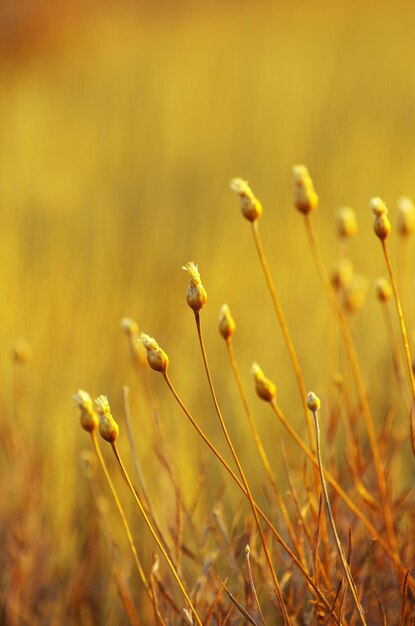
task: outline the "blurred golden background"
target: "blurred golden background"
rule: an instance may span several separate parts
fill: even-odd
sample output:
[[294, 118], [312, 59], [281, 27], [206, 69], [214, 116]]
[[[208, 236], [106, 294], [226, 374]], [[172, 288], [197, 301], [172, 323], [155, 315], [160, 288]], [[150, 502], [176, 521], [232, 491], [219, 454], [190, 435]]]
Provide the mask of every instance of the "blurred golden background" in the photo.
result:
[[[207, 346], [222, 406], [243, 457], [249, 466], [251, 452], [243, 446], [248, 432], [217, 329], [218, 308], [227, 301], [237, 322], [236, 351], [262, 434], [267, 433], [272, 449], [280, 434], [265, 408], [256, 404], [248, 369], [256, 359], [278, 386], [280, 402], [298, 425], [302, 417], [295, 381], [259, 267], [248, 226], [228, 185], [232, 176], [246, 177], [265, 207], [260, 231], [307, 385], [323, 394], [333, 372], [327, 358], [329, 309], [311, 260], [301, 218], [292, 207], [292, 165], [304, 162], [309, 168], [321, 201], [314, 222], [324, 258], [330, 270], [340, 254], [333, 219], [337, 207], [350, 204], [357, 212], [360, 232], [349, 248], [355, 267], [369, 278], [368, 303], [351, 320], [370, 393], [377, 389], [376, 407], [384, 418], [383, 395], [392, 393], [390, 354], [378, 305], [373, 297], [372, 280], [385, 272], [378, 242], [373, 235], [368, 201], [374, 194], [383, 197], [393, 211], [398, 195], [414, 193], [415, 151], [414, 131], [415, 77], [413, 67], [415, 32], [415, 4], [408, 2], [214, 2], [150, 2], [62, 3], [3, 0], [0, 9], [0, 279], [1, 291], [0, 360], [2, 420], [13, 419], [16, 370], [9, 357], [16, 337], [24, 337], [33, 348], [33, 359], [26, 368], [27, 400], [20, 416], [22, 432], [44, 459], [41, 506], [43, 523], [57, 540], [55, 559], [70, 569], [79, 526], [74, 510], [81, 512], [87, 487], [78, 462], [79, 451], [87, 446], [71, 396], [81, 386], [94, 396], [105, 393], [122, 425], [121, 386], [130, 385], [139, 452], [150, 484], [158, 470], [151, 447], [151, 429], [142, 406], [119, 321], [125, 314], [137, 320], [142, 330], [155, 337], [171, 358], [170, 374], [193, 411], [220, 446], [222, 440], [213, 416], [192, 317], [185, 301], [187, 278], [180, 268], [187, 259], [197, 262], [210, 300], [202, 315]], [[192, 491], [195, 477], [188, 469], [197, 463], [202, 448], [155, 374], [152, 378], [181, 482]], [[256, 462], [252, 462], [251, 477], [260, 476]], [[211, 481], [220, 483], [211, 460]], [[154, 498], [164, 497], [162, 481]], [[396, 242], [390, 245], [396, 259]]]

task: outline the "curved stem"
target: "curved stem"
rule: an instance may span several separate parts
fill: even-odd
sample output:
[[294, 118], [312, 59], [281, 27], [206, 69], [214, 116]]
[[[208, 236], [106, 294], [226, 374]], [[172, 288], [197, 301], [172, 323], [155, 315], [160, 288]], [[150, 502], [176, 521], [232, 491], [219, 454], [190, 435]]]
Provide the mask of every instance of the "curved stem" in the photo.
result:
[[[163, 374], [165, 381], [173, 396], [199, 435], [223, 466], [242, 492], [247, 496], [244, 486], [223, 457], [196, 422], [176, 391], [167, 373], [166, 371]], [[271, 522], [259, 506], [255, 502], [255, 507], [258, 513], [274, 536], [276, 540], [303, 575], [310, 586], [324, 605], [326, 609], [331, 610], [331, 606], [310, 575], [301, 562], [280, 535]], [[332, 619], [338, 624], [339, 622], [336, 616], [332, 615]]]
[[183, 594], [189, 606], [198, 626], [203, 626], [203, 625], [193, 604], [167, 552], [153, 527], [151, 522], [145, 511], [140, 499], [137, 494], [132, 484], [121, 458], [115, 443], [112, 443], [111, 445], [122, 474], [125, 479], [148, 528], [167, 563]]
[[257, 221], [252, 222], [252, 230], [259, 259], [262, 267], [266, 282], [279, 322], [286, 345], [294, 370], [300, 394], [308, 431], [310, 445], [312, 450], [315, 450], [315, 445], [312, 421], [307, 407], [306, 398], [306, 390], [301, 370], [296, 352], [292, 342], [272, 278], [271, 273], [266, 258], [260, 237]]
[[277, 502], [280, 509], [293, 545], [296, 549], [299, 557], [305, 562], [304, 554], [299, 545], [298, 540], [296, 535], [283, 499], [278, 488], [275, 476], [272, 470], [260, 436], [252, 413], [250, 409], [246, 393], [243, 385], [234, 351], [232, 337], [229, 337], [226, 341], [228, 355], [245, 411], [256, 447], [274, 493]]
[[315, 237], [310, 216], [306, 214], [305, 219], [306, 229], [312, 254], [321, 279], [325, 288], [331, 306], [339, 325], [352, 370], [362, 408], [363, 415], [372, 453], [382, 506], [388, 539], [390, 546], [401, 566], [401, 563], [397, 547], [397, 543], [389, 501], [385, 476], [372, 416], [358, 359], [349, 328], [338, 302], [320, 254]]
[[409, 343], [402, 308], [394, 275], [387, 247], [386, 240], [382, 240], [382, 247], [391, 283], [395, 301], [403, 343], [406, 362], [412, 395], [412, 403], [415, 404], [415, 380], [412, 368], [412, 361], [410, 353]]
[[389, 338], [391, 348], [393, 364], [397, 380], [402, 396], [402, 400], [409, 414], [410, 409], [405, 382], [405, 376], [399, 348], [398, 339], [395, 334], [390, 310], [387, 302], [381, 303], [386, 327]]
[[318, 417], [316, 411], [312, 411], [314, 419], [316, 434], [316, 438], [317, 458], [323, 494], [330, 524], [332, 529], [336, 547], [355, 605], [362, 623], [366, 626], [366, 622], [363, 610], [357, 595], [356, 586], [353, 580], [350, 569], [345, 556], [337, 531], [332, 511], [328, 494], [327, 485], [325, 479], [321, 454], [320, 431]]
[[281, 613], [284, 623], [290, 625], [291, 621], [284, 601], [278, 579], [274, 568], [261, 524], [258, 515], [250, 488], [246, 477], [231, 439], [222, 415], [215, 392], [205, 349], [199, 312], [195, 312], [195, 318], [197, 330], [202, 356], [207, 377], [215, 409], [219, 419], [221, 427], [228, 445], [241, 477], [254, 517], [258, 530], [268, 566], [273, 580]]
[[137, 569], [139, 575], [150, 599], [153, 600], [148, 586], [148, 582], [138, 556], [129, 525], [109, 472], [98, 442], [96, 431], [91, 432], [91, 437], [94, 449], [98, 458], [107, 482], [111, 492], [124, 527]]
[[[360, 509], [347, 494], [328, 471], [324, 468], [324, 474], [326, 479], [331, 485], [339, 496], [349, 508], [364, 525], [372, 536], [389, 556], [399, 572], [406, 575], [407, 569], [402, 565], [400, 560], [387, 541], [385, 541], [377, 530]], [[275, 400], [270, 404], [276, 415], [290, 435], [308, 458], [318, 470], [318, 462], [316, 457], [307, 446], [291, 425], [280, 409]], [[411, 587], [415, 588], [415, 579], [410, 576], [409, 580]]]

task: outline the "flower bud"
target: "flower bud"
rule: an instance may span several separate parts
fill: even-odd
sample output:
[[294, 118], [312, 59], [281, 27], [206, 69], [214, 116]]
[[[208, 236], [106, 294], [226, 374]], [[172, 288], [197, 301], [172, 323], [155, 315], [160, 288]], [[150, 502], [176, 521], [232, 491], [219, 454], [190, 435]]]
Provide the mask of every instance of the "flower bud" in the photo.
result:
[[159, 346], [155, 339], [149, 336], [144, 333], [141, 333], [140, 338], [147, 351], [147, 357], [148, 363], [152, 369], [163, 373], [166, 372], [169, 362], [168, 356]]
[[130, 339], [136, 336], [137, 335], [139, 330], [137, 322], [136, 323], [133, 319], [126, 317], [125, 317], [121, 319], [120, 324], [122, 329]]
[[276, 386], [268, 379], [264, 375], [261, 369], [256, 362], [251, 366], [251, 372], [254, 377], [257, 395], [264, 401], [272, 402], [276, 395]]
[[112, 416], [107, 397], [101, 394], [95, 401], [97, 407], [99, 418], [99, 431], [102, 438], [109, 443], [114, 443], [119, 435], [119, 427], [118, 425]]
[[240, 205], [243, 216], [249, 221], [254, 222], [260, 218], [263, 210], [261, 204], [252, 191], [247, 182], [240, 178], [235, 178], [231, 180], [230, 186], [233, 191], [239, 195], [240, 199]]
[[219, 331], [222, 336], [225, 340], [229, 339], [234, 333], [236, 327], [234, 319], [231, 315], [230, 310], [227, 304], [223, 304], [220, 310], [219, 321]]
[[373, 224], [374, 231], [380, 240], [385, 240], [388, 236], [391, 230], [391, 225], [388, 216], [388, 211], [386, 206], [382, 199], [377, 197], [371, 199], [370, 204], [370, 208], [372, 209], [374, 217]]
[[315, 210], [318, 205], [318, 197], [314, 189], [313, 183], [308, 171], [304, 165], [296, 165], [293, 168], [294, 186], [295, 184], [294, 193], [294, 204], [299, 211], [305, 214], [307, 214]]
[[359, 309], [364, 305], [368, 286], [368, 282], [366, 277], [360, 274], [355, 274], [345, 287], [343, 293], [343, 304], [346, 310], [353, 312]]
[[397, 204], [398, 214], [397, 224], [399, 233], [402, 237], [407, 237], [413, 234], [415, 230], [415, 209], [413, 201], [409, 198], [405, 196], [401, 196], [398, 200]]
[[348, 259], [340, 259], [337, 264], [331, 275], [331, 280], [332, 284], [335, 289], [343, 289], [349, 284], [353, 277], [354, 271], [352, 262]]
[[317, 412], [320, 408], [321, 404], [320, 400], [317, 395], [313, 392], [312, 391], [308, 393], [307, 398], [307, 406], [310, 411], [314, 413]]
[[201, 282], [201, 278], [196, 264], [192, 262], [188, 262], [181, 268], [189, 273], [189, 284], [187, 294], [187, 302], [189, 306], [195, 313], [200, 311], [203, 308], [207, 301], [207, 294]]
[[339, 237], [345, 239], [349, 238], [353, 236], [357, 233], [357, 224], [355, 211], [349, 207], [343, 207], [337, 210], [337, 230]]
[[382, 278], [378, 278], [375, 283], [375, 287], [377, 298], [382, 302], [387, 302], [390, 298], [392, 294], [392, 291], [390, 286], [386, 279]]
[[85, 390], [79, 389], [77, 394], [74, 395], [73, 398], [76, 402], [81, 412], [80, 419], [81, 427], [86, 431], [91, 433], [95, 431], [98, 427], [98, 418], [94, 410], [92, 400], [90, 396]]

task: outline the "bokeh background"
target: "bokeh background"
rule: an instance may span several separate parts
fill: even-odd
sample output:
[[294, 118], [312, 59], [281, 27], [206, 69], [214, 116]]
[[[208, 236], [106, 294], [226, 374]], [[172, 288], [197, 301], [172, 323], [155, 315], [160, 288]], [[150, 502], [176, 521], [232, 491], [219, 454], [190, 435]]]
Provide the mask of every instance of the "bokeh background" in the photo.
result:
[[[138, 449], [149, 483], [160, 473], [151, 445], [151, 427], [140, 398], [119, 321], [125, 314], [137, 320], [142, 330], [154, 336], [170, 355], [172, 380], [213, 439], [224, 449], [209, 399], [191, 313], [184, 300], [188, 281], [181, 267], [186, 260], [197, 261], [210, 300], [202, 314], [208, 352], [224, 413], [254, 482], [261, 474], [253, 455], [247, 429], [217, 328], [218, 308], [227, 301], [238, 324], [235, 345], [252, 406], [271, 449], [277, 450], [279, 431], [267, 409], [256, 402], [248, 369], [255, 359], [277, 384], [281, 405], [301, 429], [301, 410], [294, 379], [256, 257], [249, 226], [240, 215], [238, 201], [228, 187], [231, 176], [246, 177], [265, 207], [260, 231], [307, 384], [324, 396], [334, 365], [328, 357], [331, 314], [312, 263], [301, 218], [292, 207], [292, 165], [304, 162], [309, 168], [321, 200], [314, 222], [323, 255], [330, 270], [340, 253], [334, 226], [334, 211], [346, 204], [356, 209], [360, 231], [348, 249], [357, 270], [368, 276], [368, 302], [351, 320], [369, 391], [382, 419], [393, 390], [390, 357], [381, 314], [373, 295], [372, 280], [385, 272], [378, 242], [372, 234], [369, 197], [381, 195], [393, 211], [398, 195], [414, 193], [415, 152], [414, 129], [415, 93], [414, 51], [415, 5], [410, 2], [301, 1], [297, 2], [195, 2], [185, 1], [65, 3], [1, 0], [0, 13], [0, 283], [1, 294], [0, 357], [2, 420], [13, 420], [16, 379], [23, 376], [27, 395], [20, 417], [19, 431], [42, 458], [40, 524], [54, 539], [53, 559], [64, 572], [73, 570], [84, 502], [89, 490], [78, 464], [79, 451], [88, 446], [71, 396], [80, 387], [108, 395], [114, 414], [122, 420], [121, 385], [130, 385]], [[154, 389], [160, 403], [163, 422], [182, 485], [191, 493], [202, 447], [154, 373]], [[33, 348], [33, 359], [23, 372], [12, 363], [11, 351], [17, 337], [24, 337]], [[161, 478], [154, 489], [154, 500], [162, 502], [167, 488]], [[218, 489], [222, 482], [211, 460], [207, 477]], [[398, 260], [396, 238], [391, 241], [392, 258]], [[275, 470], [281, 466], [276, 453]]]

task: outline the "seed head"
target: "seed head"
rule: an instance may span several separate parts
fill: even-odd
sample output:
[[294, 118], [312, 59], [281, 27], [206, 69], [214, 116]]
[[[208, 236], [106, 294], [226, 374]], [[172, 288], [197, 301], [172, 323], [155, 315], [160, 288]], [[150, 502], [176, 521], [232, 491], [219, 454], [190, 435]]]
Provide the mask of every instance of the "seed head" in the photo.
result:
[[413, 201], [409, 197], [403, 196], [398, 199], [397, 205], [398, 213], [398, 217], [397, 222], [399, 234], [403, 237], [407, 237], [411, 235], [415, 232], [415, 209]]
[[314, 413], [318, 411], [320, 408], [321, 404], [320, 400], [316, 394], [314, 392], [310, 391], [307, 396], [307, 406], [310, 411]]
[[234, 334], [236, 326], [233, 318], [231, 315], [230, 310], [227, 304], [223, 304], [220, 310], [219, 319], [219, 331], [223, 338], [226, 340]]
[[261, 204], [252, 191], [247, 181], [240, 178], [235, 178], [230, 181], [230, 186], [233, 191], [239, 195], [240, 199], [240, 206], [243, 216], [249, 221], [254, 222], [260, 218], [263, 210]]
[[73, 395], [73, 398], [78, 405], [81, 412], [80, 419], [81, 426], [85, 431], [93, 433], [97, 429], [98, 425], [98, 418], [94, 410], [92, 400], [90, 396], [85, 390], [79, 389], [77, 394]]
[[391, 225], [388, 216], [388, 211], [386, 206], [382, 199], [377, 197], [371, 199], [370, 204], [370, 208], [372, 209], [374, 217], [373, 224], [374, 231], [380, 240], [385, 240], [388, 236], [391, 230]]
[[166, 372], [169, 362], [168, 356], [159, 346], [156, 340], [145, 333], [141, 333], [140, 338], [147, 351], [147, 359], [148, 363], [153, 370], [158, 371], [163, 373]]
[[349, 284], [353, 277], [354, 271], [352, 262], [348, 259], [340, 259], [332, 273], [331, 277], [331, 281], [335, 289], [343, 289]]
[[203, 308], [207, 301], [207, 294], [202, 284], [200, 274], [197, 265], [192, 262], [188, 262], [181, 268], [189, 273], [189, 284], [187, 294], [187, 302], [189, 306], [195, 313], [200, 311]]
[[337, 210], [337, 229], [339, 237], [345, 239], [349, 238], [353, 236], [357, 233], [357, 224], [355, 211], [350, 207], [343, 207]]
[[119, 435], [119, 427], [111, 413], [110, 407], [107, 396], [101, 395], [95, 399], [99, 418], [99, 431], [102, 438], [110, 443], [114, 443]]
[[253, 374], [255, 382], [256, 392], [259, 397], [265, 401], [272, 402], [276, 395], [276, 386], [268, 379], [264, 376], [263, 372], [257, 363], [253, 363], [251, 369], [251, 373]]
[[297, 165], [293, 167], [294, 186], [294, 204], [299, 211], [305, 214], [307, 214], [315, 210], [318, 205], [318, 197], [314, 189], [314, 185], [307, 169], [304, 165]]
[[375, 283], [375, 287], [377, 298], [382, 302], [387, 302], [390, 298], [392, 294], [392, 291], [390, 286], [386, 279], [382, 278], [378, 278]]
[[125, 317], [121, 319], [120, 324], [122, 329], [130, 339], [137, 335], [139, 330], [138, 325], [134, 320], [128, 317]]

